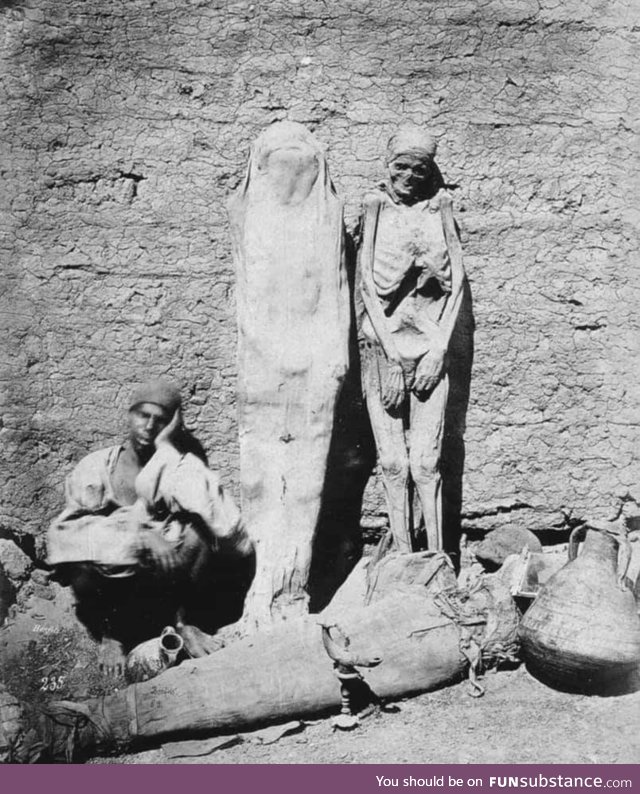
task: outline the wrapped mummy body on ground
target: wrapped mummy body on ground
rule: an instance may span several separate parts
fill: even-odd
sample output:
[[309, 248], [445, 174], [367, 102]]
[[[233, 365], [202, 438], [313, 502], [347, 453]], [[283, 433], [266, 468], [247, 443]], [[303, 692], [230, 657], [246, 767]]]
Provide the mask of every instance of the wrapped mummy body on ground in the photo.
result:
[[425, 552], [412, 554], [390, 554], [377, 563], [369, 559], [358, 566], [323, 613], [294, 619], [234, 642], [207, 657], [185, 661], [150, 680], [130, 686], [114, 694], [77, 703], [55, 701], [37, 715], [22, 712], [18, 703], [4, 692], [0, 748], [12, 761], [66, 760], [116, 748], [139, 747], [171, 738], [233, 732], [296, 717], [300, 718], [340, 710], [346, 684], [355, 709], [366, 704], [423, 692], [459, 679], [471, 670], [472, 681], [481, 668], [512, 659], [516, 646], [518, 615], [508, 591], [498, 579], [482, 577], [471, 587], [460, 589], [447, 556]]

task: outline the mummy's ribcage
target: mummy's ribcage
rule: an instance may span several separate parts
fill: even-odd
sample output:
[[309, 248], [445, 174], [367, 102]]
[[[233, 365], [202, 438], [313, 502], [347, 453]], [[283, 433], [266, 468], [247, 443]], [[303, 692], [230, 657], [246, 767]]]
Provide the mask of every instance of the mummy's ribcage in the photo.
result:
[[385, 206], [380, 215], [376, 236], [373, 270], [374, 281], [379, 294], [385, 296], [392, 294], [397, 288], [410, 268], [414, 267], [423, 271], [427, 277], [434, 276], [444, 288], [450, 283], [450, 270], [448, 253], [439, 212], [433, 212], [426, 208], [401, 208]]

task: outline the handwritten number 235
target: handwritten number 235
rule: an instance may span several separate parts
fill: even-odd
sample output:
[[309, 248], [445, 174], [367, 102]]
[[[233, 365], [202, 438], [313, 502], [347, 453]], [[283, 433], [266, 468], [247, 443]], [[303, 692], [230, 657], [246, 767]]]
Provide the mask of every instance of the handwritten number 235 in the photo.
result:
[[40, 691], [47, 692], [45, 691], [54, 692], [63, 688], [65, 680], [65, 677], [61, 675], [58, 676], [52, 675], [43, 677], [41, 679]]

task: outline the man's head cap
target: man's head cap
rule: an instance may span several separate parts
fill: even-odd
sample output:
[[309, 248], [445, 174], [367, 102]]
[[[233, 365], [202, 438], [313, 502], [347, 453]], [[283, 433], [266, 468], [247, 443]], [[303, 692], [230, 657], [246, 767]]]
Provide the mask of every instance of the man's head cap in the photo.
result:
[[399, 156], [405, 154], [411, 154], [424, 159], [434, 159], [437, 149], [437, 142], [434, 136], [428, 133], [422, 128], [416, 125], [402, 125], [389, 140], [387, 148], [387, 164], [391, 162]]
[[147, 382], [138, 387], [133, 393], [130, 402], [130, 410], [142, 403], [152, 403], [164, 408], [171, 416], [181, 405], [181, 397], [179, 388], [173, 383], [167, 380], [161, 379], [155, 379]]

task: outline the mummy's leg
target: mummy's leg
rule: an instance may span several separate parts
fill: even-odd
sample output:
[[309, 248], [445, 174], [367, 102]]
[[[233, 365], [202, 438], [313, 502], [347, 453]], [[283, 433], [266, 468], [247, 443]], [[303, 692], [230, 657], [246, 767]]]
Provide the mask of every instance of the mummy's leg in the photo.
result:
[[363, 382], [367, 406], [377, 449], [385, 492], [391, 531], [397, 551], [412, 552], [412, 536], [410, 522], [411, 516], [409, 494], [409, 460], [405, 432], [404, 408], [390, 414], [382, 404], [382, 389], [377, 362], [373, 355], [366, 355], [363, 364]]
[[411, 422], [409, 444], [410, 471], [418, 493], [425, 523], [429, 550], [441, 550], [443, 546], [442, 503], [442, 483], [440, 467], [445, 414], [448, 392], [448, 378], [444, 376], [426, 400], [411, 396]]

